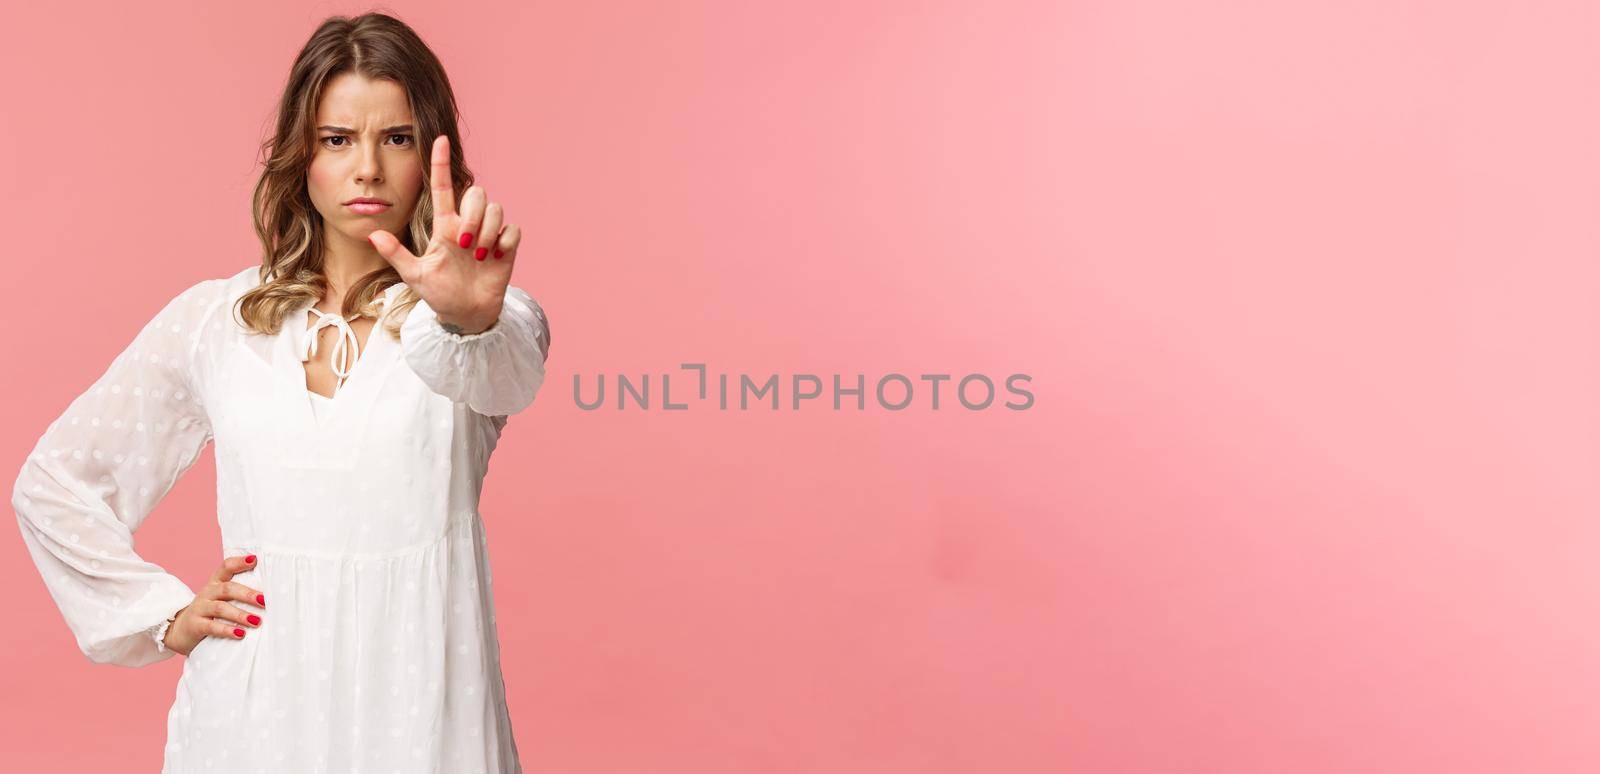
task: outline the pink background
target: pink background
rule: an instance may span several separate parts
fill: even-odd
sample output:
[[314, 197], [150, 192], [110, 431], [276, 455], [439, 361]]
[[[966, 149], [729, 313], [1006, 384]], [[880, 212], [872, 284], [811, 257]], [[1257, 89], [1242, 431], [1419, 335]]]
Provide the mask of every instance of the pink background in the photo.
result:
[[[1589, 772], [1600, 768], [1600, 381], [1595, 297], [1600, 165], [1600, 9], [1583, 2], [985, 2], [928, 2], [388, 4], [437, 49], [459, 91], [469, 163], [528, 235], [516, 278], [551, 315], [550, 381], [530, 412], [513, 420], [491, 467], [486, 500], [510, 710], [528, 772]], [[40, 433], [170, 295], [199, 279], [229, 275], [257, 259], [247, 209], [257, 149], [292, 57], [320, 19], [356, 3], [9, 4], [0, 23], [6, 98], [0, 346], [12, 366], [0, 412], [6, 485]], [[15, 535], [0, 541], [5, 607], [0, 745], [17, 771], [156, 771], [181, 658], [133, 671], [85, 661]], [[785, 410], [579, 411], [572, 378], [670, 372], [697, 360], [716, 373], [1032, 374], [1033, 409], [965, 411], [943, 392], [940, 409]], [[139, 533], [141, 551], [196, 586], [221, 559], [209, 452]]]

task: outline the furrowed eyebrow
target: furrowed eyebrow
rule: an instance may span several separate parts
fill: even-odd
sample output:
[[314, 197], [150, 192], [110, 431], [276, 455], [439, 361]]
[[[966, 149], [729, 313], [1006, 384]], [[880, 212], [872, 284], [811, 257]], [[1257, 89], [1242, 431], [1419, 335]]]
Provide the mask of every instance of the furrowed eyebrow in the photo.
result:
[[[347, 127], [327, 125], [316, 127], [320, 131], [327, 131], [345, 134], [354, 134], [355, 130]], [[387, 127], [380, 132], [387, 133], [414, 131], [414, 126], [409, 124]]]

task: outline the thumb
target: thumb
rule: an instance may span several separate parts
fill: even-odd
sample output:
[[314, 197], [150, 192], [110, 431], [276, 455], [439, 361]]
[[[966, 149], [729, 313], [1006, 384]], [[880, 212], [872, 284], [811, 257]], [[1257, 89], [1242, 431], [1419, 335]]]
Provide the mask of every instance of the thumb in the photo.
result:
[[379, 229], [372, 232], [368, 237], [368, 241], [375, 247], [379, 254], [403, 273], [408, 273], [411, 263], [418, 259], [405, 247], [401, 241], [387, 231]]

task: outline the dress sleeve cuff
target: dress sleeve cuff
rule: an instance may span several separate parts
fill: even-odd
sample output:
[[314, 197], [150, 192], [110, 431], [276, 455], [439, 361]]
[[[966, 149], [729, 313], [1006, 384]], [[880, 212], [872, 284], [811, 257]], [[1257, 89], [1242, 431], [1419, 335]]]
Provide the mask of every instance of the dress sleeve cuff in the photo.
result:
[[156, 644], [157, 652], [164, 654], [168, 651], [164, 643], [165, 636], [172, 622], [171, 620], [164, 620], [151, 629], [151, 635]]
[[549, 341], [548, 323], [538, 302], [520, 288], [508, 286], [499, 318], [489, 329], [471, 334], [450, 333], [439, 325], [436, 314], [424, 299], [417, 301], [400, 327], [404, 357], [413, 372], [434, 392], [470, 406], [477, 413], [488, 416], [503, 416], [517, 413], [532, 403], [544, 380]]

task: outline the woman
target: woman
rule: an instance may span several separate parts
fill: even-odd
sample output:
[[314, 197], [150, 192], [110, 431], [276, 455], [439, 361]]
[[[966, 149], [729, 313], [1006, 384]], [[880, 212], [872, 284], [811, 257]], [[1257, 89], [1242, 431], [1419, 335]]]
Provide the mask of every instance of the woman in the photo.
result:
[[[50, 425], [16, 479], [13, 499], [26, 545], [84, 653], [93, 661], [138, 667], [181, 653], [186, 657], [169, 718], [164, 771], [377, 772], [520, 772], [504, 695], [485, 535], [477, 507], [486, 465], [508, 417], [530, 405], [543, 381], [550, 330], [539, 303], [509, 282], [522, 236], [462, 165], [452, 90], [438, 60], [408, 26], [383, 14], [322, 23], [294, 63], [253, 205], [264, 259], [227, 277], [200, 280], [169, 301], [100, 378]], [[200, 592], [136, 554], [131, 535], [209, 441], [214, 441], [224, 562]]]

